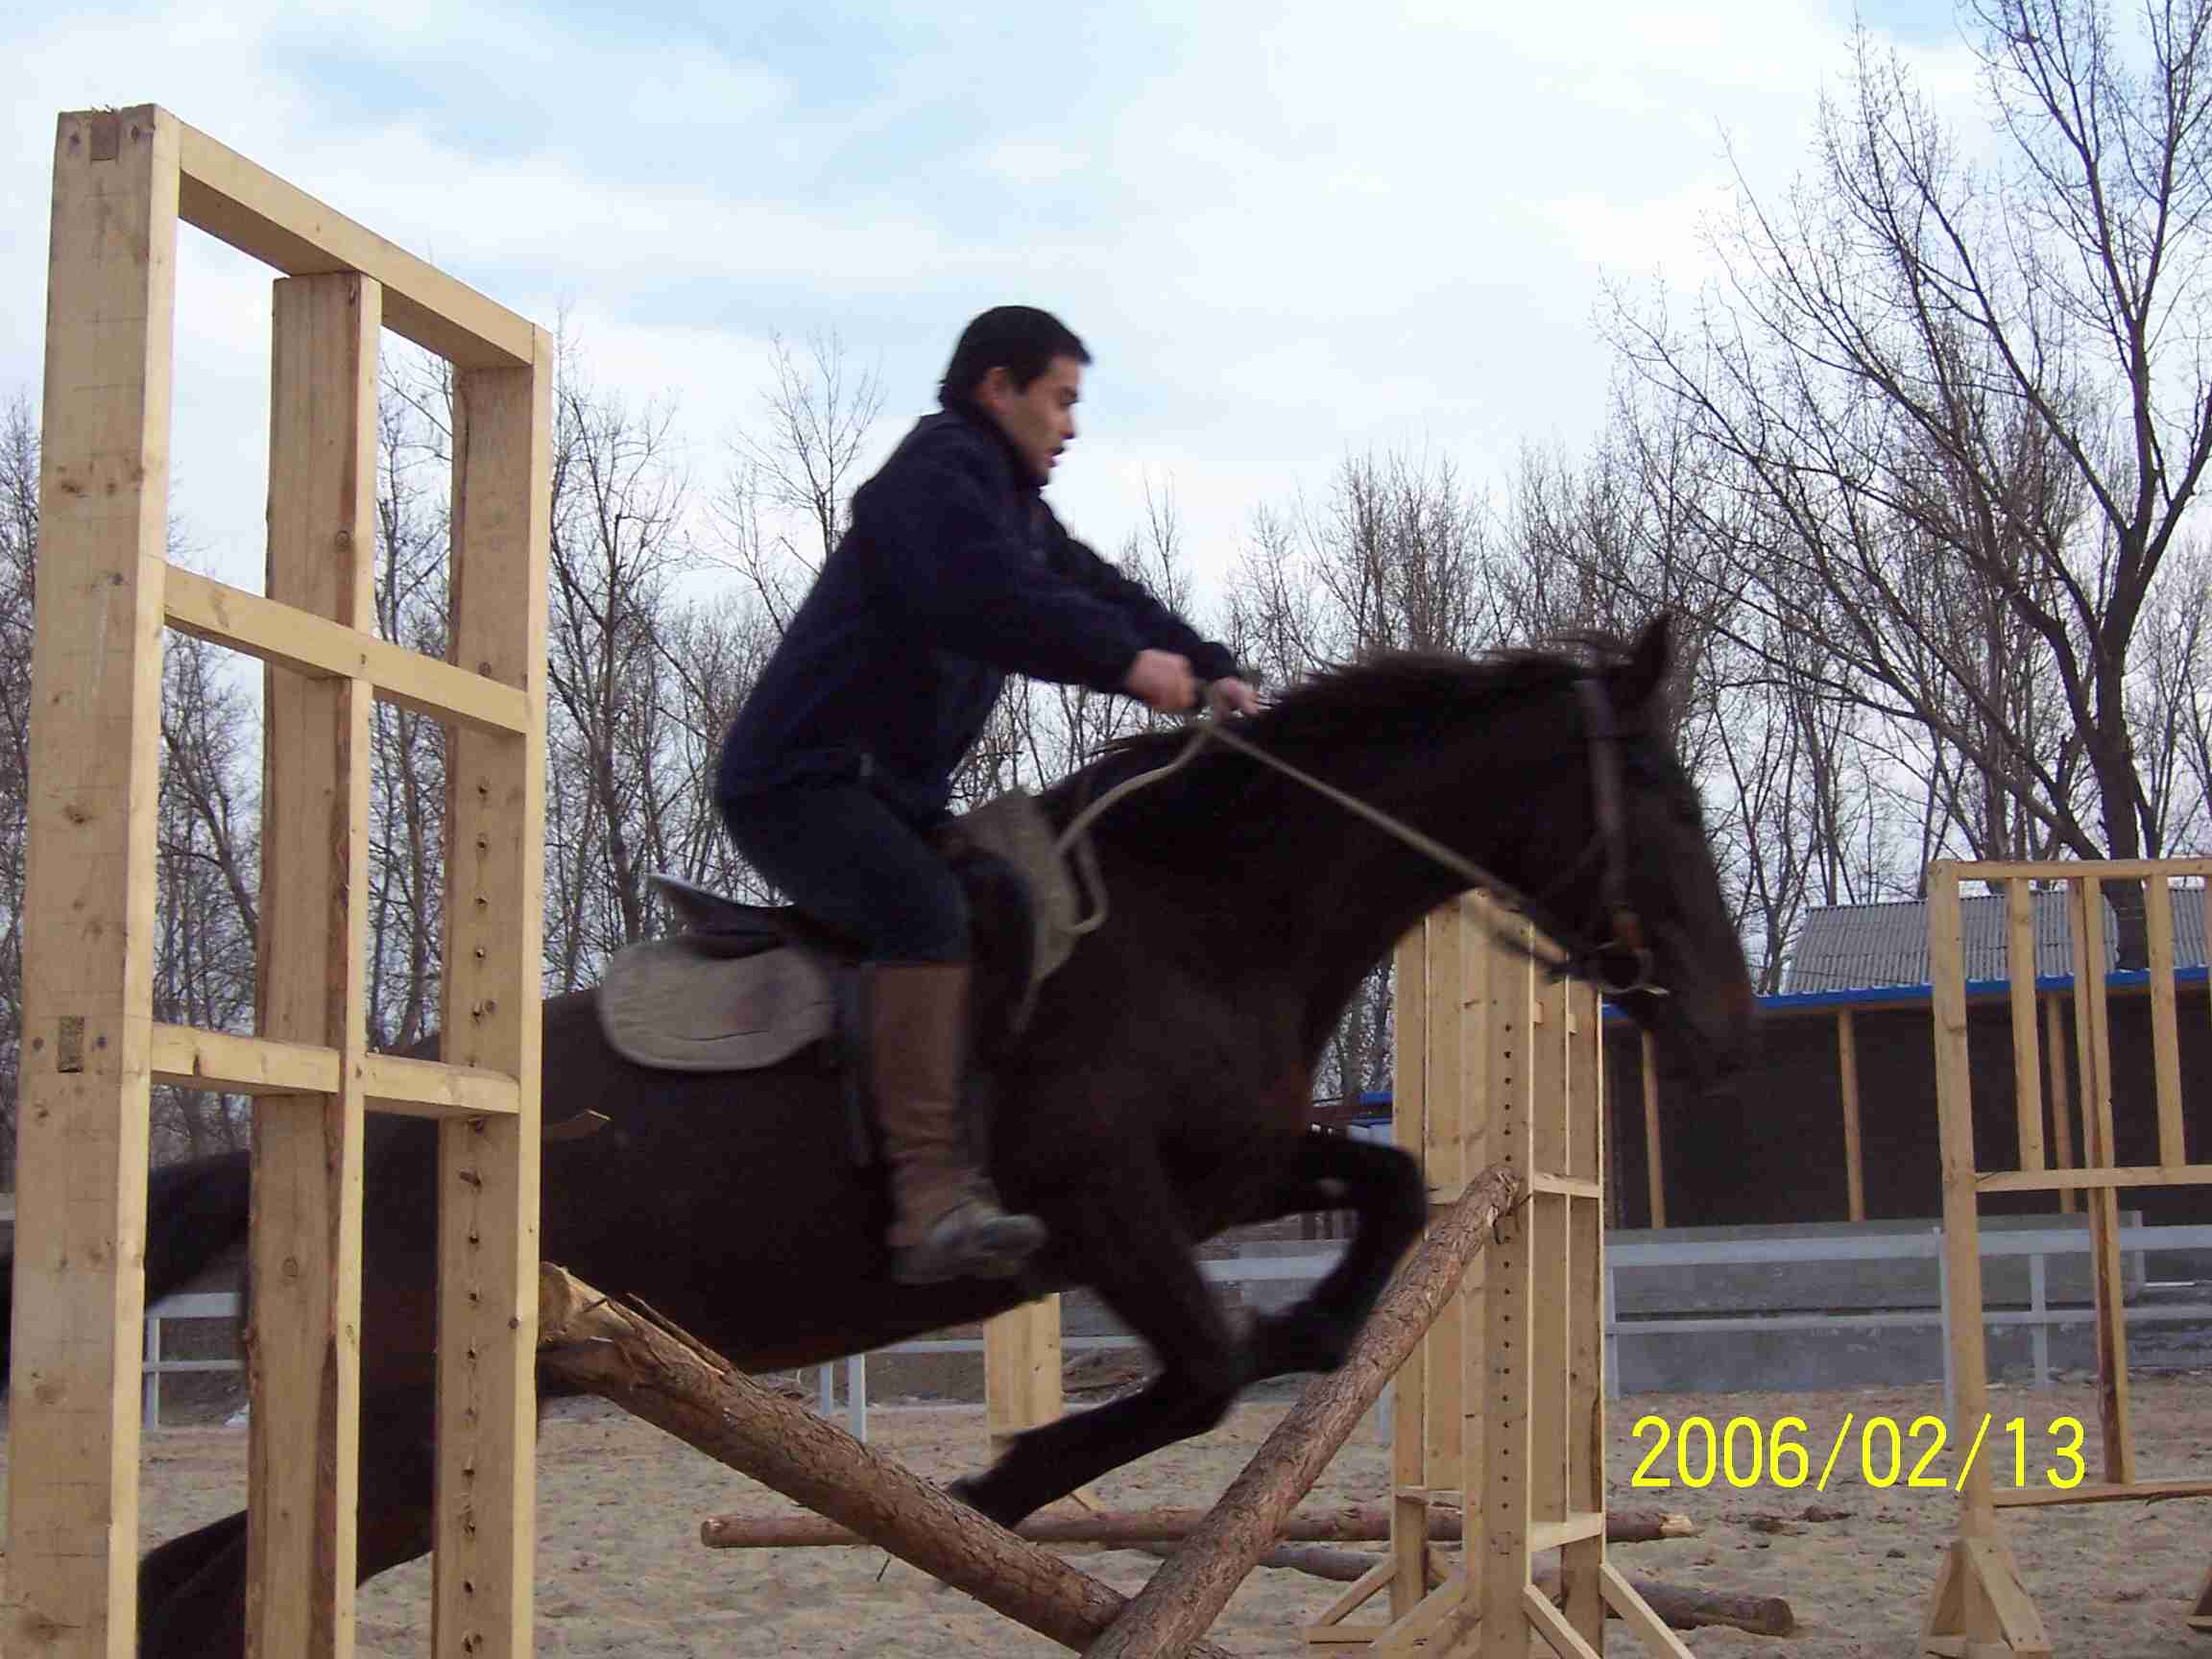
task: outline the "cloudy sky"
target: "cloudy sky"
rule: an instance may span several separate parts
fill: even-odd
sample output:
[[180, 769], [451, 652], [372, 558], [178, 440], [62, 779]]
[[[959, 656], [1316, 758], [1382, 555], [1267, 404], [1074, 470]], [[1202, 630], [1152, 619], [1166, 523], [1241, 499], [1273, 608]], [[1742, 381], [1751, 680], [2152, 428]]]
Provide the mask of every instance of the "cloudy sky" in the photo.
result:
[[[1021, 9], [867, 0], [592, 8], [383, 0], [372, 11], [294, 1], [132, 6], [9, 9], [0, 17], [7, 121], [0, 178], [0, 397], [38, 392], [54, 115], [63, 109], [154, 102], [541, 324], [565, 317], [597, 382], [637, 401], [672, 397], [694, 480], [710, 486], [734, 428], [758, 417], [770, 334], [831, 330], [889, 389], [875, 455], [925, 408], [960, 324], [983, 306], [1014, 300], [1055, 309], [1094, 349], [1080, 436], [1051, 492], [1076, 532], [1110, 548], [1136, 525], [1146, 490], [1172, 491], [1205, 588], [1226, 570], [1255, 505], [1317, 493], [1346, 452], [1399, 448], [1451, 458], [1471, 480], [1503, 479], [1523, 442], [1580, 444], [1601, 421], [1610, 363], [1593, 322], [1605, 280], [1697, 282], [1700, 219], [1728, 204], [1730, 144], [1763, 189], [1783, 187], [1805, 156], [1817, 97], [1845, 65], [1848, 0], [1648, 0], [1080, 3]], [[265, 469], [268, 272], [188, 229], [180, 265], [173, 507], [219, 574], [257, 587]], [[1942, 103], [1966, 108], [1972, 69], [1948, 0], [1865, 0], [1859, 14], [1915, 61]]]

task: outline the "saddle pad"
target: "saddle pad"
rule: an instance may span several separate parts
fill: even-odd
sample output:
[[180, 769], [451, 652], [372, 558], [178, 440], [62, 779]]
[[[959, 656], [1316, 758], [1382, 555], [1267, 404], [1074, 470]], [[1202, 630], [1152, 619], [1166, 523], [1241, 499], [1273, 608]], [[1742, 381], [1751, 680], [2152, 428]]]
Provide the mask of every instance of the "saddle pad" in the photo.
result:
[[836, 994], [828, 972], [809, 955], [785, 947], [729, 961], [704, 955], [679, 939], [641, 942], [615, 954], [597, 995], [601, 1022], [611, 1046], [634, 1064], [663, 1070], [733, 1071], [772, 1066], [834, 1030]]

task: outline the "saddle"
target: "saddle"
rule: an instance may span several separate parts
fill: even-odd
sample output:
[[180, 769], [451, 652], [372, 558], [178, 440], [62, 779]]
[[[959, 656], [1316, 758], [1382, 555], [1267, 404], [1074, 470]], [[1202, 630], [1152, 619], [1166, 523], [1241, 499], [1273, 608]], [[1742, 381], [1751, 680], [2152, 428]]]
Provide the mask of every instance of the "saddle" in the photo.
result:
[[[596, 998], [603, 1031], [616, 1052], [636, 1065], [661, 1070], [732, 1073], [803, 1061], [812, 1049], [822, 1065], [846, 1074], [849, 1098], [864, 1102], [865, 1029], [858, 1001], [862, 948], [796, 908], [744, 903], [673, 876], [655, 875], [652, 881], [685, 924], [682, 932], [624, 948], [612, 959]], [[976, 1071], [1025, 1027], [1041, 984], [1067, 960], [1083, 926], [1076, 880], [1056, 850], [1052, 827], [1033, 796], [1012, 790], [950, 822], [935, 837], [969, 899], [975, 953], [971, 1042]]]

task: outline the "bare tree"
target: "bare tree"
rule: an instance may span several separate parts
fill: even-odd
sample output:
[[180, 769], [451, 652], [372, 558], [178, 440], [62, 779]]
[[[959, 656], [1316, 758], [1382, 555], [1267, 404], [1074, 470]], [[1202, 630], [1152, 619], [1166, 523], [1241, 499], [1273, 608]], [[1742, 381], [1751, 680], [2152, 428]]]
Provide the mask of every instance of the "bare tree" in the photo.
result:
[[0, 405], [0, 1183], [12, 1190], [22, 991], [22, 902], [30, 781], [28, 742], [30, 713], [35, 565], [38, 524], [39, 432], [28, 397], [19, 393]]
[[658, 764], [670, 732], [662, 699], [670, 581], [687, 558], [683, 530], [685, 482], [675, 467], [668, 411], [654, 408], [635, 417], [613, 397], [593, 392], [571, 358], [556, 393], [550, 566], [550, 825], [548, 854], [549, 953], [561, 990], [586, 983], [611, 950], [646, 936], [649, 874], [669, 864], [671, 830], [669, 780]]
[[[1861, 36], [1847, 103], [1824, 105], [1815, 173], [1778, 209], [1744, 192], [1741, 213], [1717, 245], [1727, 276], [1687, 334], [1623, 301], [1614, 311], [1614, 336], [1647, 382], [1673, 398], [1760, 509], [1750, 526], [1716, 527], [1731, 591], [1771, 621], [1816, 628], [1852, 676], [1827, 689], [1925, 732], [1929, 750], [1964, 766], [1947, 825], [1974, 852], [2048, 847], [2089, 857], [2138, 857], [2154, 829], [2126, 697], [2131, 648], [2155, 580], [2212, 453], [2204, 252], [2212, 92], [2205, 53], [2212, 0], [2148, 4], [2134, 53], [2092, 0], [1973, 0], [1988, 103], [2007, 150], [1993, 168], [1969, 166], [1905, 70]], [[2142, 961], [2140, 900], [2114, 888], [2124, 962]]]
[[723, 560], [744, 576], [780, 628], [786, 623], [804, 589], [847, 527], [858, 466], [886, 397], [877, 370], [854, 371], [839, 336], [832, 332], [810, 335], [803, 363], [780, 333], [771, 337], [774, 384], [763, 393], [764, 421], [760, 428], [741, 431], [732, 445], [731, 464], [710, 503]]

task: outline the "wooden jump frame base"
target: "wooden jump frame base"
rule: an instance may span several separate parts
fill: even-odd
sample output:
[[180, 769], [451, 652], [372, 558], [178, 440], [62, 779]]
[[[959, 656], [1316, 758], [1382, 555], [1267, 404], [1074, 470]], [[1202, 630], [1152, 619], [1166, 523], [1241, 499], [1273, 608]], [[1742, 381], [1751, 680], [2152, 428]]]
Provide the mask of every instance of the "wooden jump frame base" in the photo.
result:
[[[2052, 1659], [2052, 1643], [1997, 1523], [1997, 1509], [2192, 1495], [2211, 1490], [2203, 1480], [2142, 1481], [2135, 1476], [2119, 1243], [2119, 1190], [2126, 1185], [2212, 1185], [2212, 1166], [2187, 1163], [2181, 1095], [2171, 879], [2205, 882], [2203, 901], [2212, 921], [2212, 858], [2164, 861], [1936, 862], [1928, 868], [1928, 914], [1956, 1420], [1978, 1424], [1989, 1408], [1977, 1199], [1984, 1190], [2085, 1192], [2091, 1238], [2104, 1481], [2068, 1491], [1997, 1495], [1987, 1458], [1976, 1459], [1960, 1488], [1959, 1535], [1947, 1551], [1923, 1620], [1922, 1651], [1948, 1659]], [[2005, 888], [2019, 1168], [1995, 1173], [1978, 1169], [1974, 1146], [1960, 882], [1987, 881]], [[2159, 1165], [2121, 1169], [2115, 1158], [2113, 1075], [2104, 960], [2104, 886], [2107, 881], [2141, 881], [2145, 898]], [[2050, 1170], [2045, 1154], [2046, 1076], [2060, 1147], [2067, 1145], [2066, 1058], [2056, 998], [2050, 1004], [2048, 1069], [2038, 1046], [2032, 882], [2068, 883], [2082, 1155], [2080, 1167]], [[2186, 1624], [2212, 1633], [2212, 1572], [2207, 1572]]]
[[[7, 1585], [0, 1648], [19, 1659], [103, 1659], [135, 1650], [139, 1366], [151, 1083], [254, 1094], [248, 1565], [249, 1648], [308, 1659], [351, 1652], [354, 1594], [363, 1124], [370, 1110], [442, 1119], [434, 1652], [442, 1659], [515, 1659], [531, 1646], [544, 703], [551, 346], [550, 336], [152, 105], [60, 116], [54, 172], [31, 763], [42, 782], [30, 803]], [[268, 665], [257, 1036], [157, 1026], [151, 1018], [162, 640], [168, 627], [260, 657]], [[267, 592], [252, 594], [171, 566], [165, 557], [178, 225], [190, 224], [285, 274], [275, 283]], [[364, 971], [373, 698], [449, 721], [443, 1066], [367, 1053]], [[455, 365], [450, 662], [429, 660], [374, 637], [376, 358], [387, 326]]]

